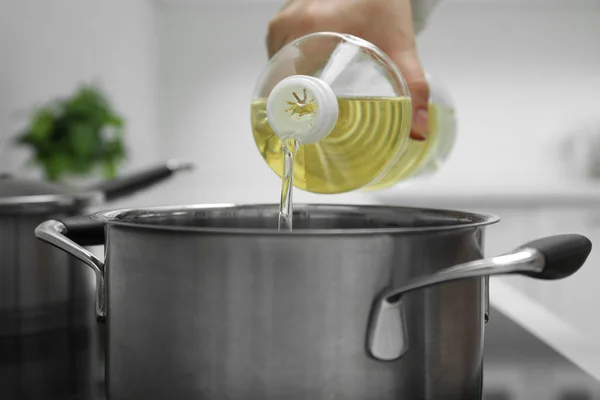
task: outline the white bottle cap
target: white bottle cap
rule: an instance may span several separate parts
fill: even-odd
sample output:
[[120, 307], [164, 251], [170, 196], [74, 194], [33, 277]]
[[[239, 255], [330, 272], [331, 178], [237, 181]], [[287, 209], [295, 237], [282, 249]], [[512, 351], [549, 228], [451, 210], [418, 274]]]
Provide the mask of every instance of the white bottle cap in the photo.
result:
[[294, 138], [299, 140], [302, 144], [308, 144], [315, 143], [329, 135], [337, 123], [339, 108], [337, 98], [329, 85], [320, 79], [311, 76], [295, 75], [286, 78], [279, 82], [272, 90], [267, 101], [267, 118], [272, 130], [282, 139]]

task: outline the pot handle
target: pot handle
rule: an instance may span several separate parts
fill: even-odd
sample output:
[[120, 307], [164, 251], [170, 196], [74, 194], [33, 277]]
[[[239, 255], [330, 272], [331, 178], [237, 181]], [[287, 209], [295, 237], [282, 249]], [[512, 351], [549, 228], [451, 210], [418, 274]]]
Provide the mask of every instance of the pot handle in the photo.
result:
[[367, 349], [373, 358], [383, 361], [393, 361], [398, 359], [408, 350], [406, 321], [404, 313], [403, 294], [439, 284], [467, 278], [486, 277], [493, 275], [512, 274], [519, 274], [543, 280], [553, 280], [566, 278], [576, 272], [584, 264], [592, 249], [592, 243], [588, 238], [575, 234], [568, 234], [548, 237], [530, 242], [507, 254], [457, 265], [423, 277], [416, 278], [399, 288], [385, 291], [375, 300], [371, 314], [367, 334]]
[[178, 171], [191, 170], [194, 164], [173, 160], [169, 160], [162, 164], [110, 180], [97, 183], [86, 188], [86, 191], [99, 192], [103, 193], [106, 201], [110, 201], [127, 196], [143, 189], [151, 186], [169, 177]]
[[93, 220], [89, 217], [74, 217], [63, 220], [49, 220], [42, 223], [36, 227], [35, 234], [37, 238], [50, 244], [68, 253], [91, 267], [96, 276], [96, 316], [98, 321], [103, 322], [106, 316], [106, 301], [105, 268], [104, 263], [93, 254], [82, 246], [100, 245], [104, 244], [104, 226], [102, 222]]

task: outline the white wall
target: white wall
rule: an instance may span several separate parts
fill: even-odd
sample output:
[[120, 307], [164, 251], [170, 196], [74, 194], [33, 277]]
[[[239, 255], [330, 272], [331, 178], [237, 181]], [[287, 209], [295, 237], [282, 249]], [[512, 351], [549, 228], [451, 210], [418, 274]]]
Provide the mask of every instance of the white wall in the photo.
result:
[[600, 1], [594, 6], [503, 6], [499, 4], [473, 4], [457, 5], [446, 1], [434, 15], [427, 30], [418, 41], [424, 63], [431, 72], [446, 82], [455, 99], [460, 119], [458, 143], [447, 166], [438, 179], [458, 181], [467, 177], [481, 183], [525, 181], [536, 184], [564, 178], [565, 166], [561, 164], [559, 143], [584, 122], [593, 121], [600, 127], [597, 91], [600, 86]]
[[161, 149], [167, 154], [192, 160], [198, 164], [192, 185], [182, 188], [174, 184], [169, 192], [169, 200], [179, 202], [220, 202], [277, 201], [279, 179], [269, 170], [256, 149], [249, 126], [250, 122], [249, 106], [254, 83], [267, 59], [264, 43], [266, 24], [277, 8], [276, 4], [253, 5], [242, 4], [233, 8], [231, 5], [163, 7], [159, 11], [160, 43], [160, 108], [162, 140]]
[[[127, 118], [127, 142], [131, 156], [125, 169], [136, 168], [158, 160], [156, 136], [158, 120], [157, 109], [157, 44], [153, 3], [148, 0], [54, 0], [50, 1], [30, 0], [2, 0], [0, 15], [0, 116], [0, 128], [11, 136], [4, 146], [12, 146], [10, 139], [25, 120], [10, 119], [8, 115], [16, 111], [25, 110], [50, 99], [72, 93], [78, 83], [94, 81], [100, 83], [112, 100], [116, 108]], [[28, 155], [25, 151], [6, 148], [0, 155], [0, 170], [30, 174], [36, 173], [21, 169]]]
[[[510, 181], [531, 182], [551, 182], [562, 177], [564, 166], [559, 164], [558, 139], [567, 136], [574, 121], [591, 118], [598, 121], [597, 91], [600, 86], [600, 6], [586, 5], [575, 7], [534, 5], [525, 7], [489, 3], [445, 1], [435, 13], [429, 27], [419, 39], [420, 51], [427, 69], [446, 83], [455, 99], [460, 119], [458, 143], [450, 160], [434, 181], [459, 184], [467, 178], [478, 183]], [[169, 194], [177, 202], [218, 201], [276, 201], [279, 182], [255, 150], [249, 125], [249, 102], [255, 80], [266, 61], [264, 41], [268, 21], [278, 8], [278, 2], [261, 4], [240, 1], [239, 4], [162, 6], [159, 11], [161, 68], [160, 88], [162, 151], [166, 154], [194, 159], [198, 164], [198, 170], [187, 188], [178, 191], [174, 184]], [[370, 201], [358, 195], [318, 199], [321, 201]], [[297, 200], [315, 198], [298, 192]]]

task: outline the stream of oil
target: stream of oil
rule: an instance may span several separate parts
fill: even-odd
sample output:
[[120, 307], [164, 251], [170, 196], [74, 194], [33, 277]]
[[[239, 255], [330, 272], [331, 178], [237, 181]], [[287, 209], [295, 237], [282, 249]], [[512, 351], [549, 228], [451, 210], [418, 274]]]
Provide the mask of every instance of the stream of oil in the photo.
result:
[[282, 142], [282, 149], [284, 157], [283, 167], [281, 195], [280, 202], [278, 222], [278, 231], [292, 231], [293, 219], [293, 188], [294, 166], [295, 158], [300, 144], [297, 139], [289, 138]]

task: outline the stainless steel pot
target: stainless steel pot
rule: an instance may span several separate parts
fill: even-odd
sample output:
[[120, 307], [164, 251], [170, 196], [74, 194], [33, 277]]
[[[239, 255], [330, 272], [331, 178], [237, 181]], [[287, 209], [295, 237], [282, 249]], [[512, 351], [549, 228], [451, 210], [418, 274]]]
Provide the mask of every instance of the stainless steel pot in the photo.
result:
[[[198, 206], [120, 210], [93, 214], [92, 219], [48, 220], [36, 229], [37, 237], [75, 256], [93, 269], [98, 281], [97, 313], [100, 320], [106, 319], [108, 340], [106, 377], [108, 399], [117, 400], [150, 398], [255, 400], [290, 399], [390, 400], [394, 399], [459, 400], [480, 399], [486, 295], [485, 276], [518, 273], [541, 279], [561, 279], [575, 272], [585, 261], [592, 247], [589, 239], [578, 235], [555, 236], [530, 243], [507, 255], [482, 260], [484, 227], [497, 221], [493, 216], [453, 211], [367, 206], [306, 205], [295, 207], [293, 232], [277, 232], [277, 205], [255, 206], [206, 205]], [[106, 245], [105, 264], [74, 242], [81, 237]]]
[[77, 261], [62, 252], [38, 241], [33, 234], [35, 227], [43, 221], [53, 218], [65, 218], [86, 212], [87, 207], [122, 197], [143, 189], [167, 178], [177, 171], [188, 169], [191, 165], [173, 160], [85, 188], [70, 187], [42, 182], [18, 179], [4, 175], [0, 177], [0, 393], [6, 398], [23, 400], [34, 399], [63, 399], [92, 392], [96, 377], [93, 369], [104, 357], [98, 357], [99, 334], [94, 317], [94, 276]]

